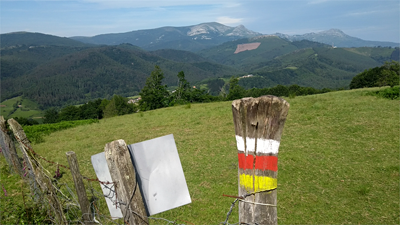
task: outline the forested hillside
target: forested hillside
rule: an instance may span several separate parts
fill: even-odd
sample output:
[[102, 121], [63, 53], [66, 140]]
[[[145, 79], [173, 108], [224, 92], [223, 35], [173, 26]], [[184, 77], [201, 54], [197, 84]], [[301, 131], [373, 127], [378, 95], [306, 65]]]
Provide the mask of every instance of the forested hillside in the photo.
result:
[[0, 37], [1, 48], [10, 47], [19, 45], [38, 46], [42, 46], [47, 45], [45, 46], [54, 45], [59, 46], [78, 47], [91, 46], [91, 44], [82, 43], [82, 42], [74, 40], [69, 38], [39, 33], [23, 32], [13, 32], [11, 33], [1, 34]]
[[[292, 42], [280, 38], [276, 36], [264, 36], [259, 38], [243, 39], [225, 43], [219, 46], [201, 51], [199, 54], [206, 58], [214, 59], [217, 62], [243, 70], [255, 76], [245, 79], [241, 79], [239, 84], [246, 88], [255, 88], [271, 87], [279, 84], [286, 85], [290, 85], [295, 84], [317, 88], [336, 88], [347, 87], [353, 77], [357, 74], [369, 68], [381, 65], [386, 61], [396, 60], [396, 52], [398, 52], [398, 48], [332, 48], [331, 46], [315, 42], [305, 40]], [[259, 43], [259, 47], [253, 50], [244, 51], [234, 54], [239, 45], [248, 44], [246, 43]]]
[[116, 94], [124, 96], [137, 95], [144, 85], [146, 79], [156, 64], [162, 68], [165, 74], [165, 83], [171, 85], [176, 84], [177, 80], [176, 76], [179, 71], [184, 71], [188, 80], [192, 82], [211, 77], [234, 75], [238, 71], [227, 66], [204, 61], [199, 61], [188, 63], [172, 61], [140, 49], [131, 45], [122, 45], [118, 46], [107, 46], [82, 49], [70, 48], [64, 48], [53, 46], [30, 48], [23, 46], [1, 51], [2, 57], [2, 70], [5, 75], [1, 77], [2, 100], [22, 94], [26, 97], [36, 101], [45, 108], [52, 106], [61, 106], [67, 104], [75, 104], [98, 98], [108, 98]]
[[1, 79], [10, 78], [15, 78], [23, 75], [38, 66], [46, 63], [54, 59], [89, 48], [90, 47], [80, 47], [47, 45], [43, 46], [35, 46], [27, 45], [23, 44], [23, 45], [2, 48], [0, 51], [1, 55]]
[[186, 79], [192, 84], [205, 89], [215, 95], [228, 95], [228, 79], [233, 76], [239, 77], [250, 74], [251, 76], [239, 80], [239, 84], [246, 89], [254, 88], [267, 88], [279, 85], [297, 85], [316, 88], [347, 88], [352, 78], [362, 71], [381, 65], [386, 61], [399, 60], [399, 48], [382, 47], [366, 48], [334, 48], [328, 45], [305, 40], [291, 42], [273, 35], [269, 35], [230, 41], [202, 51], [198, 54], [184, 50], [164, 49], [149, 52], [130, 44], [122, 44], [114, 46], [103, 46], [89, 45], [65, 38], [36, 33], [20, 32], [0, 35], [2, 41], [0, 50], [1, 60], [1, 101], [21, 95], [36, 102], [44, 109], [54, 106], [60, 107], [72, 104], [78, 104], [99, 98], [110, 98], [115, 94], [123, 96], [133, 96], [139, 94], [155, 65], [161, 68], [165, 76], [164, 83], [173, 88], [178, 84], [177, 73], [184, 71]]

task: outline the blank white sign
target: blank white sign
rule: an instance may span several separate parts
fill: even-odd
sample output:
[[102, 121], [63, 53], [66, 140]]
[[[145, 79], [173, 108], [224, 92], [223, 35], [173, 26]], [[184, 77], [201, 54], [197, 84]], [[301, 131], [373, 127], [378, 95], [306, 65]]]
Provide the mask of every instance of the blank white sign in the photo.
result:
[[130, 145], [128, 147], [134, 160], [135, 167], [141, 181], [141, 188], [143, 193], [143, 197], [146, 203], [149, 214], [152, 215], [191, 203], [191, 199], [176, 146], [173, 135], [172, 134]]
[[[107, 182], [112, 182], [112, 180], [106, 160], [104, 152], [91, 156], [92, 165], [93, 165], [97, 178], [101, 181]], [[115, 204], [116, 200], [115, 191], [114, 186], [110, 184], [105, 187], [105, 185], [101, 184], [100, 185], [101, 187], [104, 195], [106, 200], [107, 205], [109, 209], [112, 219], [116, 219], [121, 218], [123, 217], [122, 213], [119, 207], [117, 208]], [[112, 197], [112, 199], [111, 199], [107, 197]]]

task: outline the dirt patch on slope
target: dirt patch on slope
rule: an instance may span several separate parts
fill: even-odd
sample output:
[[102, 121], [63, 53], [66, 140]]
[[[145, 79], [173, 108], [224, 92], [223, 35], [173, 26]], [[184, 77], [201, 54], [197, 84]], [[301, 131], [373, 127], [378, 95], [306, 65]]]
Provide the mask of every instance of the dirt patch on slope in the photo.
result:
[[235, 52], [233, 53], [235, 54], [245, 51], [249, 50], [253, 50], [257, 49], [260, 45], [262, 43], [258, 42], [254, 42], [256, 43], [239, 44], [238, 43], [237, 48]]

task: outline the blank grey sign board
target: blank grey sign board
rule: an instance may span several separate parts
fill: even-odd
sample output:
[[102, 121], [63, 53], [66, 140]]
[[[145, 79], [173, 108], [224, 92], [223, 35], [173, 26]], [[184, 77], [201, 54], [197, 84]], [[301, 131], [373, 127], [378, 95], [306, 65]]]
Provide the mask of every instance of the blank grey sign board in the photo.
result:
[[128, 147], [133, 157], [136, 171], [140, 177], [143, 196], [146, 203], [149, 214], [152, 215], [191, 203], [191, 199], [175, 143], [173, 135], [171, 134], [165, 136], [134, 144], [129, 145]]
[[[97, 178], [101, 181], [107, 182], [112, 182], [112, 180], [106, 160], [104, 152], [91, 156], [92, 165], [93, 165]], [[116, 200], [115, 190], [114, 185], [110, 184], [105, 185], [100, 183], [102, 190], [106, 200], [107, 205], [109, 209], [112, 219], [116, 219], [121, 218], [123, 217], [122, 213], [119, 207], [117, 208], [115, 204]]]

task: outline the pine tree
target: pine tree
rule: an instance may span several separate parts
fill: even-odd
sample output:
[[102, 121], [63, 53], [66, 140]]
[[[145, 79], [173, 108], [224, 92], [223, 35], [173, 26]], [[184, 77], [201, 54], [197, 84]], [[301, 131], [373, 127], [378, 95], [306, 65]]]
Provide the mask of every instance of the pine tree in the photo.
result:
[[183, 71], [180, 71], [177, 76], [178, 76], [179, 81], [178, 82], [178, 87], [174, 93], [173, 97], [175, 98], [175, 101], [179, 102], [183, 102], [191, 100], [190, 99], [190, 93], [191, 89], [190, 84], [185, 78], [185, 75]]
[[239, 79], [234, 77], [233, 76], [230, 80], [229, 87], [229, 92], [227, 96], [228, 101], [229, 100], [233, 100], [243, 98], [245, 94], [245, 89], [238, 84], [239, 83]]
[[156, 65], [154, 70], [151, 73], [150, 77], [147, 78], [146, 83], [142, 90], [140, 92], [141, 99], [139, 102], [139, 107], [141, 111], [151, 110], [168, 106], [168, 96], [169, 94], [166, 88], [166, 85], [162, 85], [162, 81], [164, 77], [163, 73], [159, 66]]

